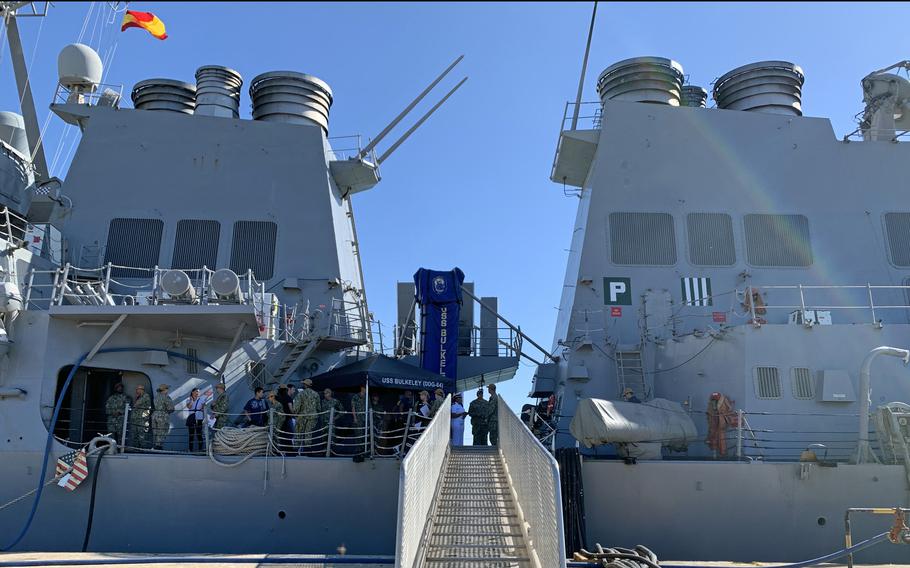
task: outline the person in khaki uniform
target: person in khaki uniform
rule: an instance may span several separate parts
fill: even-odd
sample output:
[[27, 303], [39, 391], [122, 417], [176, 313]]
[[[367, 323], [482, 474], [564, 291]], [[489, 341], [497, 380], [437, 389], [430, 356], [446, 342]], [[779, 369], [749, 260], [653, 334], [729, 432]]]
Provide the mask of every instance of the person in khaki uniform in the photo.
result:
[[151, 416], [151, 420], [153, 436], [153, 447], [157, 450], [163, 450], [163, 444], [170, 428], [170, 415], [176, 410], [173, 402], [169, 396], [169, 385], [163, 383], [157, 387], [157, 392], [154, 398], [154, 404]]

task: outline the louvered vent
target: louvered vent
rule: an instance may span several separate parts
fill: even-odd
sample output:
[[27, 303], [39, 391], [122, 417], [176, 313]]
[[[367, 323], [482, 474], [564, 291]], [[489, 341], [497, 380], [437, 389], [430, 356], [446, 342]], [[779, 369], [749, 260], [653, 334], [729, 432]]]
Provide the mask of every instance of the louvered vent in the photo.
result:
[[609, 229], [611, 256], [613, 264], [628, 265], [674, 265], [677, 260], [674, 220], [670, 214], [662, 213], [642, 213], [618, 212], [609, 214]]
[[198, 354], [197, 349], [188, 347], [186, 350], [186, 355], [188, 358], [186, 361], [186, 370], [188, 374], [198, 374]]
[[231, 258], [231, 269], [238, 274], [244, 274], [251, 268], [255, 278], [261, 282], [273, 277], [275, 252], [277, 233], [277, 224], [273, 222], [249, 221], [239, 221], [234, 223]]
[[782, 398], [782, 392], [780, 379], [777, 367], [757, 367], [755, 371], [755, 386], [756, 396], [761, 399], [778, 399]]
[[730, 215], [721, 213], [692, 213], [687, 216], [688, 247], [690, 260], [694, 265], [705, 266], [729, 266], [734, 264], [736, 260], [732, 220]]
[[797, 399], [806, 400], [810, 400], [815, 398], [813, 382], [810, 369], [806, 368], [793, 368], [791, 371], [791, 384], [793, 397]]
[[177, 226], [171, 267], [179, 269], [199, 269], [205, 266], [211, 269], [216, 268], [220, 229], [220, 222], [212, 220], [179, 220]]
[[897, 266], [905, 267], [910, 266], [910, 213], [887, 213], [885, 216], [885, 223], [887, 236], [892, 263]]
[[793, 267], [805, 267], [811, 265], [813, 261], [808, 223], [808, 219], [802, 215], [749, 214], [744, 217], [744, 225], [746, 240], [747, 255], [749, 263], [755, 266]]
[[[104, 262], [126, 267], [153, 269], [158, 263], [164, 222], [157, 219], [115, 218], [110, 223]], [[125, 277], [150, 278], [152, 272], [123, 268], [113, 268], [111, 272], [113, 277]]]

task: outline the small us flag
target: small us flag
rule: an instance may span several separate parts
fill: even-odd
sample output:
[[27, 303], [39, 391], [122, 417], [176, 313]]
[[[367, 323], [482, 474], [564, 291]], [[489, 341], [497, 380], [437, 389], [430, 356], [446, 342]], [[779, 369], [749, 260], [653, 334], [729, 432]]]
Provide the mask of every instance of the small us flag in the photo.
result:
[[681, 279], [683, 304], [693, 306], [713, 306], [710, 278], [704, 278], [690, 277]]
[[56, 467], [56, 477], [59, 477], [58, 485], [64, 487], [71, 492], [88, 476], [88, 467], [85, 451], [80, 449], [63, 455], [57, 460]]

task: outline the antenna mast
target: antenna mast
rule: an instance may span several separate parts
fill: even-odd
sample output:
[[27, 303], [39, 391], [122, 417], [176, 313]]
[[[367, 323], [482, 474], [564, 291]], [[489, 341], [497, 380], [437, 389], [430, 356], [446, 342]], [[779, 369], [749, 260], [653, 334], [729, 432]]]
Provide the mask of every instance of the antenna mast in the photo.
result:
[[594, 28], [597, 6], [597, 1], [595, 1], [592, 14], [587, 41], [578, 88], [575, 106], [572, 121], [572, 130], [576, 129], [579, 117], [581, 101], [587, 66]]
[[48, 3], [44, 2], [44, 9], [39, 11], [34, 2], [0, 2], [0, 13], [5, 21], [10, 51], [20, 102], [20, 106], [24, 121], [29, 148], [30, 157], [38, 178], [42, 181], [46, 181], [50, 179], [49, 169], [41, 143], [41, 133], [30, 85], [28, 70], [25, 60], [17, 22], [18, 11], [26, 7], [30, 7], [32, 12], [20, 14], [24, 17], [46, 16]]

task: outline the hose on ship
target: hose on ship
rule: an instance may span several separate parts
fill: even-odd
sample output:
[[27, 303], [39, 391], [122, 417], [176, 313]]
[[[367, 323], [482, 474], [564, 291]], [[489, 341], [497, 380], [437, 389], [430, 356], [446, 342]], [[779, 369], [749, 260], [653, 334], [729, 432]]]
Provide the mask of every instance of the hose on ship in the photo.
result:
[[[27, 533], [36, 515], [43, 493], [44, 487], [48, 485], [44, 480], [47, 474], [48, 461], [53, 445], [55, 428], [65, 396], [77, 371], [82, 365], [88, 356], [87, 351], [74, 362], [58, 395], [57, 401], [50, 421], [48, 425], [48, 435], [43, 457], [41, 471], [38, 480], [32, 507], [22, 529], [9, 545], [0, 548], [0, 552], [7, 552], [20, 543]], [[217, 372], [220, 370], [208, 362], [184, 354], [159, 348], [141, 347], [121, 347], [101, 349], [96, 353], [153, 352], [151, 351], [163, 352], [172, 357], [201, 363]]]
[[110, 445], [99, 448], [94, 470], [91, 489], [90, 501], [85, 533], [82, 548], [82, 552], [86, 552], [90, 541], [93, 522], [97, 484], [100, 473], [100, 469], [103, 458], [110, 449], [115, 446]]

